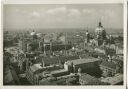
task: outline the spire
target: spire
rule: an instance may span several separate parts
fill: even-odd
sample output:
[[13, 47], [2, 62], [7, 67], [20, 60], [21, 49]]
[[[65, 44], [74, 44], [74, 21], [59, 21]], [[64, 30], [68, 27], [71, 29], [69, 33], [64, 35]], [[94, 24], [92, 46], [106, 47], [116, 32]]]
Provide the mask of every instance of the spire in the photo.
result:
[[101, 18], [99, 18], [99, 27], [102, 27]]

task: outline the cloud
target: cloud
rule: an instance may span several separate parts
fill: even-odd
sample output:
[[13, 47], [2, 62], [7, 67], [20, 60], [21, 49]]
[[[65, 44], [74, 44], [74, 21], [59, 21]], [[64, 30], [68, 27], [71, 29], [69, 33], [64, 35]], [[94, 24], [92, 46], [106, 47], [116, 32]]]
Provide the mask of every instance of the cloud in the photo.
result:
[[17, 9], [15, 9], [15, 12], [21, 14], [27, 14], [29, 13], [25, 10]]
[[68, 16], [80, 16], [81, 14], [79, 10], [77, 9], [70, 9], [69, 12]]
[[94, 13], [94, 10], [92, 9], [84, 9], [81, 11], [85, 14], [89, 14]]
[[65, 7], [57, 7], [59, 8], [50, 9], [46, 12], [49, 14], [58, 14], [63, 13], [64, 15], [67, 11], [67, 8]]
[[36, 12], [37, 11], [33, 11], [30, 15], [34, 17], [40, 17], [40, 13]]

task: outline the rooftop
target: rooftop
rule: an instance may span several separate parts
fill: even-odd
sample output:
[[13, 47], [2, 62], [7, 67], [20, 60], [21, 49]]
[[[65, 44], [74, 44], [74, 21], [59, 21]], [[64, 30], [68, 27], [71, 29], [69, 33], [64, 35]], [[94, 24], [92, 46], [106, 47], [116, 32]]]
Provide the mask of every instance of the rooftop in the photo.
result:
[[45, 67], [42, 67], [41, 64], [34, 64], [34, 65], [30, 67], [31, 71], [34, 73], [39, 74], [37, 73], [42, 73], [43, 71], [47, 71], [47, 72], [59, 70], [62, 69], [57, 65], [53, 65]]
[[112, 62], [106, 61], [104, 61], [99, 65], [104, 66], [112, 69], [116, 69], [116, 64]]
[[49, 58], [51, 57], [47, 57], [43, 58], [43, 62], [45, 62], [45, 64], [55, 64], [60, 62], [60, 61], [64, 63], [65, 61], [78, 59], [80, 57], [78, 56], [58, 56], [60, 57], [52, 56], [54, 57]]
[[75, 60], [67, 61], [67, 64], [71, 65], [69, 64], [73, 63], [75, 65], [77, 65], [87, 63], [95, 62], [101, 60], [97, 58], [85, 58], [83, 59], [79, 59]]
[[41, 64], [35, 64], [31, 66], [30, 69], [34, 72], [42, 68]]
[[68, 72], [68, 71], [64, 69], [59, 69], [61, 70], [56, 70], [51, 72], [51, 74], [56, 74], [64, 72]]
[[85, 81], [89, 84], [95, 85], [99, 85], [101, 82], [96, 78], [88, 74], [85, 73], [81, 75], [80, 78], [82, 81]]
[[123, 81], [123, 74], [118, 74], [113, 77], [108, 77], [101, 80], [102, 82], [106, 82], [112, 84], [113, 85], [119, 83]]

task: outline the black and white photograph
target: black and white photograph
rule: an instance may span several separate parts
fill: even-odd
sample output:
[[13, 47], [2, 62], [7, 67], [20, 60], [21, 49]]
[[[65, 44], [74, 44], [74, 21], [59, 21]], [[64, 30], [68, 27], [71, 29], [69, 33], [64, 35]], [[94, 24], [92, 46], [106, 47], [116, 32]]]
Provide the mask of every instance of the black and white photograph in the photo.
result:
[[124, 17], [123, 3], [97, 3], [93, 4], [90, 3], [86, 4], [4, 4], [3, 7], [3, 86], [13, 85], [14, 86], [20, 85], [23, 86], [27, 85], [28, 86], [89, 86], [93, 86], [91, 85], [97, 86], [101, 85], [112, 86], [123, 86], [125, 81], [124, 78], [124, 32], [124, 26], [123, 15]]

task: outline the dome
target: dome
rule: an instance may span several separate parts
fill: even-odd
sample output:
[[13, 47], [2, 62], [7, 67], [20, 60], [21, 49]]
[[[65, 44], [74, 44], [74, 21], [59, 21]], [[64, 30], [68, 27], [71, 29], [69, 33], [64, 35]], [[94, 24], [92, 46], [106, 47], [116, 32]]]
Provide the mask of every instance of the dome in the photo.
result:
[[97, 33], [102, 33], [103, 30], [106, 30], [102, 27], [97, 27], [95, 31]]
[[86, 34], [87, 36], [89, 34], [87, 29]]
[[34, 30], [33, 33], [32, 31], [30, 35], [36, 35], [36, 32]]
[[95, 28], [95, 33], [98, 34], [103, 34], [101, 33], [105, 30], [101, 24], [101, 22], [99, 22], [99, 26], [97, 26], [96, 30]]

